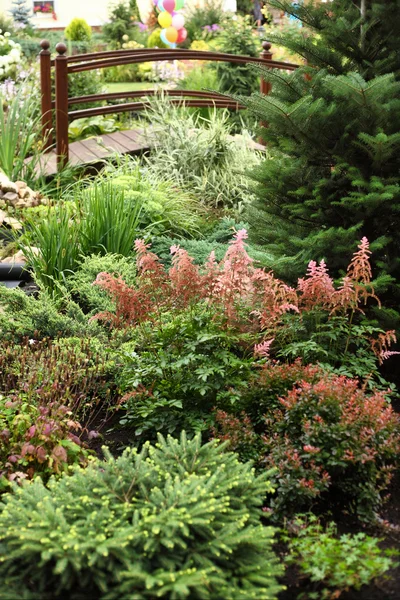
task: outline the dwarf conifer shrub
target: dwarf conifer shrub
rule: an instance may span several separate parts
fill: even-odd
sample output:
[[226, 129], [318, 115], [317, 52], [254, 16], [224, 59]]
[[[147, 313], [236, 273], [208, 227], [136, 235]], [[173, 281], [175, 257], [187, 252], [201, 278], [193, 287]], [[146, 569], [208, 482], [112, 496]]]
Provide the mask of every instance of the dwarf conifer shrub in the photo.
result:
[[276, 598], [281, 587], [275, 580], [283, 571], [271, 549], [275, 530], [260, 524], [261, 505], [265, 493], [272, 490], [267, 475], [255, 476], [249, 464], [240, 464], [234, 454], [224, 452], [224, 447], [214, 441], [202, 446], [199, 436], [189, 442], [183, 432], [179, 440], [160, 437], [157, 445], [145, 444], [140, 453], [135, 449], [128, 449], [115, 460], [105, 448], [105, 463], [94, 459], [86, 469], [74, 467], [72, 475], [50, 480], [47, 489], [39, 479], [7, 496], [0, 512], [0, 539], [2, 543], [0, 559], [0, 583], [24, 597], [63, 600], [87, 597], [107, 600], [159, 598], [179, 599]]

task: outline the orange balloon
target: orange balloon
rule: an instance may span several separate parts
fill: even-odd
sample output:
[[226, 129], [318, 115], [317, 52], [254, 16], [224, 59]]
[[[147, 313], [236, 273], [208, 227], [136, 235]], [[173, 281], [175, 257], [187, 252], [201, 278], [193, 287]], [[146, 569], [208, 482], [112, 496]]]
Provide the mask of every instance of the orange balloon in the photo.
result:
[[175, 43], [177, 41], [178, 37], [178, 32], [176, 28], [172, 27], [168, 27], [165, 32], [165, 36], [167, 40], [171, 43]]

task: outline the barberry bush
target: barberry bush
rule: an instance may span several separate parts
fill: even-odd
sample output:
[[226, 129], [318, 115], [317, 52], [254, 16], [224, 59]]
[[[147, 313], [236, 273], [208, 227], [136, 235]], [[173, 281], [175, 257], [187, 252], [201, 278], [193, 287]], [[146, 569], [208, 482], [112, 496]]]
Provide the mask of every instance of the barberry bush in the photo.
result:
[[202, 446], [199, 436], [189, 441], [183, 433], [180, 440], [160, 437], [155, 447], [146, 442], [140, 453], [135, 449], [128, 449], [116, 460], [104, 449], [106, 461], [93, 460], [86, 469], [75, 467], [71, 475], [51, 479], [47, 487], [38, 479], [7, 495], [0, 509], [0, 583], [10, 596], [44, 600], [71, 600], [84, 597], [108, 600], [155, 598], [213, 600], [224, 598], [252, 599], [263, 598], [275, 599], [282, 588], [276, 581], [283, 571], [272, 550], [274, 528], [260, 524], [261, 508], [265, 494], [272, 491], [267, 474], [256, 476], [249, 464], [241, 464], [233, 453], [229, 453], [214, 441]]
[[383, 392], [378, 391], [368, 394], [358, 386], [358, 382], [345, 377], [324, 375], [314, 382], [300, 381], [284, 396], [280, 398], [281, 406], [266, 418], [263, 440], [265, 452], [263, 462], [268, 468], [275, 467], [279, 470], [272, 478], [278, 493], [271, 499], [271, 506], [277, 515], [283, 515], [325, 502], [356, 513], [361, 520], [371, 520], [381, 504], [383, 494], [387, 488], [398, 462], [400, 446], [400, 421]]

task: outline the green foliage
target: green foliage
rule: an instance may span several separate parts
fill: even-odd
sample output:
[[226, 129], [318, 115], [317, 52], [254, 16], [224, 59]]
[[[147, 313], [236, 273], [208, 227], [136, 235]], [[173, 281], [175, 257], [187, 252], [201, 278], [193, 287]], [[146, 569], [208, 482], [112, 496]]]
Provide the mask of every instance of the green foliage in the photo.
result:
[[68, 274], [72, 274], [79, 260], [81, 250], [79, 244], [79, 231], [71, 220], [71, 211], [69, 205], [54, 209], [48, 208], [46, 217], [38, 221], [31, 217], [25, 219], [26, 228], [25, 233], [17, 239], [18, 246], [23, 252], [29, 263], [33, 267], [37, 281], [45, 288], [53, 292], [60, 288], [60, 284], [64, 282]]
[[149, 170], [153, 171], [158, 177], [173, 181], [180, 187], [191, 191], [205, 205], [211, 207], [240, 208], [252, 198], [248, 188], [248, 180], [244, 171], [244, 166], [248, 167], [259, 162], [258, 154], [247, 147], [245, 139], [241, 145], [234, 142], [229, 135], [231, 127], [228, 122], [228, 113], [214, 111], [209, 119], [204, 119], [183, 107], [176, 107], [168, 103], [165, 97], [153, 102], [152, 108], [147, 111], [147, 117], [157, 131], [156, 137], [152, 154], [147, 163]]
[[81, 184], [73, 188], [75, 201], [61, 204], [49, 209], [47, 215], [41, 220], [37, 221], [32, 217], [25, 218], [26, 229], [23, 235], [18, 238], [18, 246], [22, 249], [30, 264], [34, 268], [35, 276], [42, 286], [54, 293], [60, 293], [67, 277], [73, 274], [83, 256], [111, 253], [126, 256], [130, 256], [140, 223], [141, 205], [140, 198], [125, 199], [124, 191], [101, 180], [97, 185], [84, 188]]
[[39, 339], [46, 337], [54, 338], [59, 335], [80, 337], [100, 335], [102, 330], [97, 323], [90, 322], [77, 304], [69, 300], [61, 301], [56, 301], [45, 291], [40, 292], [38, 298], [26, 295], [21, 289], [10, 289], [0, 286], [0, 330], [1, 338], [18, 341], [26, 337]]
[[304, 19], [309, 30], [301, 38], [272, 36], [272, 41], [292, 49], [307, 58], [308, 65], [290, 74], [261, 67], [257, 69], [272, 85], [272, 94], [263, 97], [256, 93], [250, 98], [240, 96], [241, 100], [257, 118], [268, 123], [263, 134], [270, 150], [270, 156], [252, 175], [258, 183], [257, 198], [248, 217], [253, 229], [254, 237], [275, 253], [293, 258], [297, 276], [310, 256], [327, 259], [336, 278], [344, 267], [345, 249], [354, 244], [357, 237], [367, 236], [375, 253], [373, 265], [376, 274], [386, 276], [386, 301], [388, 308], [397, 309], [400, 295], [398, 283], [400, 279], [398, 202], [399, 198], [399, 81], [399, 41], [393, 30], [400, 17], [397, 2], [389, 2], [384, 8], [382, 2], [372, 1], [366, 7], [365, 19], [360, 18], [359, 3], [350, 3], [340, 0], [331, 4], [328, 12], [323, 3], [290, 4], [286, 2], [273, 0], [272, 4]]
[[222, 402], [226, 391], [245, 386], [251, 370], [252, 360], [246, 357], [246, 339], [235, 332], [223, 330], [215, 315], [201, 305], [186, 312], [164, 314], [161, 324], [149, 323], [140, 327], [133, 339], [122, 351], [123, 364], [119, 377], [119, 385], [126, 394], [122, 401], [126, 411], [120, 423], [135, 427], [135, 435], [153, 436], [155, 431], [172, 433], [183, 428], [191, 432], [206, 428], [210, 425], [212, 408]]
[[92, 30], [89, 24], [83, 18], [75, 17], [69, 24], [66, 28], [64, 34], [66, 39], [72, 41], [76, 41], [81, 42], [90, 41], [92, 36]]
[[27, 6], [26, 0], [13, 0], [11, 9], [11, 13], [14, 21], [21, 24], [26, 27], [31, 25], [30, 18], [31, 20], [31, 7]]
[[272, 490], [267, 476], [255, 477], [249, 465], [240, 464], [234, 454], [228, 453], [214, 442], [201, 446], [200, 436], [188, 441], [183, 433], [180, 440], [159, 438], [157, 446], [145, 444], [141, 452], [130, 448], [115, 460], [105, 448], [106, 462], [93, 460], [86, 469], [74, 467], [70, 476], [50, 480], [47, 489], [39, 479], [6, 496], [0, 515], [0, 537], [3, 548], [0, 565], [0, 582], [11, 593], [26, 594], [33, 600], [69, 599], [86, 596], [112, 600], [131, 597], [136, 599], [159, 598], [275, 598], [282, 588], [275, 579], [283, 572], [272, 551], [274, 529], [260, 525], [261, 504], [265, 493]]
[[188, 6], [185, 12], [185, 27], [188, 33], [188, 41], [198, 40], [202, 38], [204, 34], [204, 27], [207, 26], [218, 25], [222, 24], [225, 18], [225, 14], [223, 10], [221, 0], [207, 0], [200, 6], [195, 4]]
[[[38, 110], [37, 99], [31, 96], [25, 96], [24, 91], [21, 89], [8, 104], [7, 111], [0, 101], [0, 170], [4, 172], [11, 181], [24, 179], [30, 183], [37, 175], [34, 170], [39, 166], [40, 154], [35, 148], [41, 138], [40, 125], [40, 117]], [[33, 156], [27, 164], [26, 160], [33, 152]]]
[[103, 181], [98, 184], [76, 192], [76, 203], [81, 216], [78, 233], [83, 254], [87, 256], [93, 253], [103, 254], [110, 253], [127, 256], [131, 254], [134, 240], [137, 236], [142, 208], [142, 203], [139, 198], [125, 198], [124, 191], [113, 186], [109, 183]]
[[[77, 97], [101, 93], [103, 89], [103, 85], [101, 76], [99, 72], [95, 70], [87, 71], [69, 74], [68, 78], [68, 97]], [[87, 102], [72, 105], [74, 110], [79, 110], [96, 106], [97, 107], [99, 103], [93, 103]]]
[[[258, 36], [254, 33], [250, 18], [238, 17], [235, 19], [230, 19], [225, 22], [223, 30], [218, 39], [218, 50], [225, 53], [256, 57], [260, 55], [260, 41]], [[231, 93], [247, 95], [258, 89], [258, 76], [256, 71], [247, 65], [218, 62], [215, 66], [217, 77], [219, 83], [218, 90], [225, 93]]]
[[297, 564], [303, 577], [307, 577], [320, 588], [318, 592], [311, 592], [307, 595], [308, 599], [332, 599], [350, 588], [358, 590], [384, 575], [387, 571], [395, 566], [392, 556], [399, 553], [394, 550], [382, 550], [379, 546], [380, 540], [362, 533], [352, 534], [344, 534], [338, 537], [336, 525], [331, 522], [324, 528], [312, 514], [305, 517], [299, 516], [289, 523], [290, 530], [297, 534], [288, 537], [290, 553], [288, 562]]
[[135, 280], [136, 268], [134, 263], [128, 258], [113, 254], [106, 254], [102, 256], [95, 254], [84, 258], [72, 275], [67, 278], [65, 285], [67, 291], [82, 309], [85, 312], [89, 313], [101, 311], [113, 310], [114, 306], [107, 293], [97, 286], [93, 286], [93, 283], [100, 272], [107, 272], [123, 278], [129, 285], [133, 285]]
[[132, 0], [128, 3], [124, 0], [118, 0], [111, 9], [110, 16], [110, 21], [103, 26], [102, 32], [106, 40], [116, 47], [121, 47], [124, 36], [129, 34], [129, 30], [133, 27], [134, 21], [138, 21], [138, 10], [136, 0]]
[[205, 216], [204, 208], [189, 191], [180, 189], [172, 179], [162, 177], [151, 169], [141, 168], [136, 160], [127, 157], [115, 165], [108, 165], [104, 172], [105, 181], [115, 189], [123, 192], [127, 201], [140, 203], [142, 207], [140, 218], [140, 225], [142, 229], [149, 228], [154, 235], [159, 235], [168, 233], [181, 236], [192, 237], [198, 236], [204, 224]]
[[116, 120], [110, 117], [96, 116], [97, 117], [84, 118], [75, 120], [70, 124], [68, 129], [69, 141], [76, 141], [94, 136], [99, 136], [117, 131], [121, 128], [120, 127]]
[[152, 48], [167, 48], [168, 46], [161, 40], [160, 35], [162, 30], [161, 28], [157, 28], [152, 31], [147, 40], [147, 47]]
[[285, 46], [306, 59], [307, 63], [321, 69], [327, 69], [330, 73], [341, 74], [356, 71], [368, 79], [384, 73], [398, 72], [400, 67], [399, 51], [400, 43], [396, 32], [400, 26], [400, 16], [397, 0], [389, 0], [383, 3], [377, 0], [363, 4], [360, 0], [350, 3], [345, 0], [338, 0], [328, 8], [315, 0], [305, 3], [293, 3], [288, 0], [269, 0], [269, 5], [299, 19], [304, 25], [303, 34], [299, 36], [275, 34], [269, 34], [268, 40], [275, 44]]

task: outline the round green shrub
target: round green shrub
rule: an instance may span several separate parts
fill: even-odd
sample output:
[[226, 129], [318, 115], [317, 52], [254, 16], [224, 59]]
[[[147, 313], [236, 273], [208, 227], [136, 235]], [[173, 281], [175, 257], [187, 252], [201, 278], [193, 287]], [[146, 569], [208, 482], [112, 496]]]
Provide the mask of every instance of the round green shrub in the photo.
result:
[[64, 34], [67, 40], [80, 42], [83, 41], [90, 41], [92, 34], [92, 30], [90, 26], [84, 19], [76, 17], [69, 24], [66, 28]]
[[0, 510], [0, 582], [11, 597], [47, 600], [90, 598], [113, 600], [137, 600], [153, 598], [219, 600], [230, 598], [245, 600], [252, 598], [274, 599], [282, 588], [275, 580], [283, 571], [272, 551], [274, 529], [260, 524], [261, 506], [265, 493], [271, 490], [267, 475], [255, 476], [250, 464], [241, 464], [233, 453], [226, 453], [223, 446], [214, 441], [202, 446], [199, 436], [189, 441], [183, 432], [180, 440], [160, 437], [157, 445], [145, 444], [140, 452], [130, 448], [115, 460], [105, 448], [105, 461], [93, 460], [87, 468], [73, 467], [71, 475], [50, 480], [47, 489], [39, 479], [14, 490], [16, 494], [8, 494]]
[[160, 36], [162, 29], [160, 28], [156, 28], [149, 36], [147, 42], [147, 47], [152, 48], [156, 47], [159, 48], [167, 48], [168, 46], [162, 42]]

